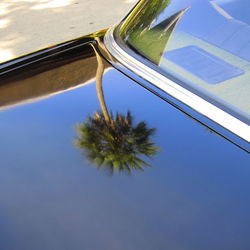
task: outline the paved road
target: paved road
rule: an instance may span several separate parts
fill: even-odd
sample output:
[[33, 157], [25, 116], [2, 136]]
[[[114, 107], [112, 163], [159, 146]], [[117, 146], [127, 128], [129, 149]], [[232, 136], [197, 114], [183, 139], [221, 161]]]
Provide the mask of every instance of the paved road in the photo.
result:
[[3, 62], [38, 49], [70, 39], [87, 34], [94, 31], [109, 27], [120, 20], [138, 0], [0, 0], [0, 62]]

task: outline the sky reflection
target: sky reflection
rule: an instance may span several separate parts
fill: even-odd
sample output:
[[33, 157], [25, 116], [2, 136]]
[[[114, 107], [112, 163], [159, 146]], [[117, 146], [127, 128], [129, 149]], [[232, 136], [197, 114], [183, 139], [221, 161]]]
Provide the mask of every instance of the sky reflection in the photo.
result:
[[148, 126], [158, 129], [153, 141], [161, 149], [156, 157], [148, 162], [155, 167], [146, 169], [143, 173], [136, 172], [131, 176], [119, 175], [109, 178], [88, 165], [73, 145], [72, 140], [75, 136], [75, 124], [84, 120], [89, 115], [100, 109], [94, 83], [49, 98], [32, 104], [24, 105], [0, 112], [0, 153], [1, 157], [0, 172], [0, 237], [1, 247], [6, 250], [13, 249], [54, 249], [108, 249], [125, 250], [180, 249], [184, 250], [195, 249], [237, 249], [248, 250], [250, 246], [248, 225], [250, 204], [249, 193], [249, 155], [222, 138], [207, 132], [205, 128], [114, 70], [110, 70], [104, 76], [103, 87], [107, 104], [113, 112], [126, 113], [129, 109], [133, 114], [136, 122], [147, 121]]

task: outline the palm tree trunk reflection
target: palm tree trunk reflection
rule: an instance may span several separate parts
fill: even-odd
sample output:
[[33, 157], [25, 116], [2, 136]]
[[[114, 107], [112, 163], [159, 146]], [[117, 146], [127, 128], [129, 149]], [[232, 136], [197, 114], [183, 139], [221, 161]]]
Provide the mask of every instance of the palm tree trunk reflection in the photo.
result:
[[104, 71], [104, 64], [102, 59], [99, 54], [95, 51], [97, 60], [97, 64], [96, 81], [96, 86], [97, 94], [102, 111], [106, 122], [110, 123], [110, 119], [107, 107], [105, 101], [102, 86], [102, 79]]

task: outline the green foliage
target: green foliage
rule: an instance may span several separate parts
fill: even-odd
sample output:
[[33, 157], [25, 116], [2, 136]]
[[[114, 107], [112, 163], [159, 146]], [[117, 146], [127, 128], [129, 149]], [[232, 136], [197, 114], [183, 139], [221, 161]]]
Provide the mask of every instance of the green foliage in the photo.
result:
[[148, 59], [155, 64], [159, 65], [162, 55], [166, 49], [167, 44], [178, 22], [182, 16], [188, 8], [182, 10], [164, 19], [160, 18], [161, 22], [159, 22], [159, 16], [163, 13], [165, 8], [167, 8], [171, 1], [169, 0], [146, 0], [141, 2], [129, 16], [121, 27], [120, 32], [121, 35], [126, 42], [140, 53], [140, 54]]
[[132, 170], [139, 170], [143, 171], [143, 167], [146, 166], [150, 167], [151, 166], [139, 157], [144, 156], [150, 157], [156, 154], [158, 149], [151, 140], [151, 137], [156, 130], [152, 128], [148, 128], [145, 122], [140, 122], [134, 126], [133, 118], [130, 112], [127, 112], [126, 117], [118, 113], [114, 116], [110, 113], [110, 122], [106, 122], [102, 112], [96, 112], [93, 116], [89, 116], [86, 122], [78, 124], [76, 128], [78, 135], [78, 137], [75, 142], [76, 146], [84, 150], [84, 153], [91, 163], [93, 163], [100, 169], [105, 168], [112, 175], [114, 171], [123, 172], [130, 174]]
[[171, 30], [166, 32], [164, 30], [155, 28], [155, 29], [148, 30], [147, 32], [143, 32], [139, 29], [131, 33], [130, 39], [130, 43], [143, 55], [148, 58], [156, 64], [160, 62], [161, 57], [168, 40], [171, 34]]
[[121, 29], [121, 34], [124, 39], [128, 42], [144, 56], [149, 59], [157, 65], [160, 61], [161, 56], [170, 36], [171, 32], [165, 30], [165, 27], [159, 27], [151, 29], [153, 24], [154, 24], [158, 17], [166, 7], [170, 4], [170, 0], [145, 0], [135, 9], [127, 19]]
[[150, 29], [150, 27], [166, 7], [170, 4], [170, 0], [143, 0], [135, 9], [126, 20], [124, 24], [121, 29], [121, 35], [124, 36], [131, 35], [129, 34], [139, 29], [143, 30], [144, 29]]

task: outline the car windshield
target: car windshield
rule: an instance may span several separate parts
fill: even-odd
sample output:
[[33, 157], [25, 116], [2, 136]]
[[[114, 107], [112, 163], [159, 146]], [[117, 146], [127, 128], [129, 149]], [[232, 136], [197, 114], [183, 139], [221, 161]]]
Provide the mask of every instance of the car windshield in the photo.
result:
[[250, 86], [249, 82], [250, 76], [250, 17], [249, 12], [250, 4], [249, 0], [161, 0], [145, 0], [136, 7], [122, 24], [120, 30], [120, 35], [128, 46], [155, 65], [157, 65], [157, 69], [180, 80], [184, 87], [191, 89], [228, 110], [249, 125], [250, 109]]

